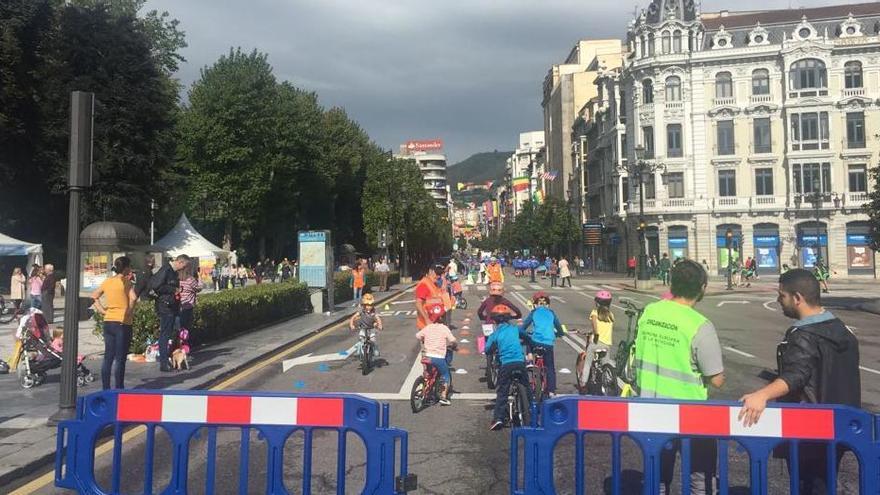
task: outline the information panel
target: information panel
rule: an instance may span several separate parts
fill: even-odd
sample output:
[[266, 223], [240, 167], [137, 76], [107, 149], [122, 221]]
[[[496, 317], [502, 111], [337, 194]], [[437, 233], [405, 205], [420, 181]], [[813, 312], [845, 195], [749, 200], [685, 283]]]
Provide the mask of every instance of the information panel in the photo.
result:
[[328, 276], [331, 272], [332, 258], [330, 254], [330, 231], [300, 231], [298, 235], [299, 253], [299, 262], [298, 279], [310, 287], [321, 288], [326, 288], [328, 283]]

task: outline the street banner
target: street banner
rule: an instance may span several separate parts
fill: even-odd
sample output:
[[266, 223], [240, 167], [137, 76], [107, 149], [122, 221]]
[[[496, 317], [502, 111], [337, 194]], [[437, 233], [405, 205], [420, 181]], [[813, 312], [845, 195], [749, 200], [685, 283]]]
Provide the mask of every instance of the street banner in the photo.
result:
[[512, 179], [512, 187], [514, 192], [518, 192], [527, 190], [529, 186], [529, 177], [518, 177]]

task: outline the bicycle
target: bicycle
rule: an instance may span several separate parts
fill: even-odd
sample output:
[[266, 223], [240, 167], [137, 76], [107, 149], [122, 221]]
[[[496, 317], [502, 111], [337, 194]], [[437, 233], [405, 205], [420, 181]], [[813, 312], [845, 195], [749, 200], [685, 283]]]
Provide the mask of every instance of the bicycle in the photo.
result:
[[540, 405], [543, 401], [544, 397], [547, 393], [547, 373], [544, 358], [545, 348], [541, 346], [535, 346], [531, 349], [534, 356], [533, 367], [529, 368], [529, 381], [531, 389], [533, 392], [536, 403]]
[[0, 323], [9, 323], [25, 314], [22, 308], [24, 303], [21, 303], [17, 308], [12, 301], [7, 300], [2, 296], [0, 296]]
[[[575, 366], [576, 378], [576, 384], [579, 394], [607, 396], [617, 396], [620, 392], [617, 383], [617, 376], [614, 364], [605, 362], [603, 363], [610, 351], [606, 349], [597, 349], [594, 354], [593, 359], [591, 363], [586, 363], [587, 351], [579, 353]], [[588, 340], [597, 337], [591, 331], [586, 334]], [[584, 373], [584, 366], [589, 366], [588, 371], [588, 375]], [[574, 333], [583, 333], [575, 329]]]
[[[423, 372], [421, 376], [417, 377], [413, 385], [410, 396], [410, 402], [413, 413], [418, 413], [429, 405], [438, 403], [442, 395], [442, 381], [438, 370], [429, 357], [422, 357], [421, 362], [423, 366]], [[450, 380], [447, 386], [447, 399], [451, 399], [453, 391], [452, 384], [452, 376], [450, 373]], [[447, 362], [451, 361], [450, 354], [454, 349], [450, 348], [446, 358]]]
[[375, 349], [375, 345], [373, 341], [374, 334], [367, 333], [367, 329], [362, 329], [359, 331], [360, 347], [360, 356], [361, 370], [363, 375], [367, 375], [373, 367], [373, 361]]
[[[486, 376], [487, 387], [491, 390], [495, 390], [498, 380], [498, 376], [500, 368], [500, 362], [497, 355], [497, 352], [487, 352], [485, 354], [486, 359], [485, 378]], [[482, 326], [483, 337], [487, 340], [492, 333], [494, 333], [495, 325], [483, 323]]]
[[615, 374], [628, 385], [632, 385], [635, 379], [633, 365], [635, 354], [635, 340], [637, 336], [637, 323], [644, 309], [625, 299], [620, 301], [625, 307], [625, 313], [628, 318], [627, 331], [627, 335], [625, 340], [619, 342], [615, 358]]
[[529, 391], [526, 384], [528, 379], [521, 374], [521, 371], [515, 371], [511, 378], [512, 381], [508, 395], [508, 417], [510, 426], [514, 427], [529, 426], [531, 418]]

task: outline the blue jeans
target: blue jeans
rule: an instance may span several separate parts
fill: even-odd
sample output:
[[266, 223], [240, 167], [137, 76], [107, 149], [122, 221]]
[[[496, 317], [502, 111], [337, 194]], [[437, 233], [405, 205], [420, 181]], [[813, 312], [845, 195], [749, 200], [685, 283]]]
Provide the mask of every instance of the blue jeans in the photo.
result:
[[32, 308], [41, 309], [42, 307], [42, 299], [41, 295], [30, 295], [31, 306]]
[[353, 288], [353, 298], [356, 304], [360, 304], [362, 295], [363, 293], [363, 289], [362, 287], [360, 288]]
[[527, 374], [524, 362], [513, 362], [502, 365], [499, 371], [498, 382], [496, 386], [496, 400], [494, 408], [494, 419], [498, 421], [504, 421], [508, 415], [507, 411], [509, 390], [513, 380], [514, 373], [518, 372], [522, 378], [522, 382], [526, 387], [529, 398], [529, 405], [532, 401], [531, 392], [528, 382]]
[[441, 379], [444, 383], [449, 384], [451, 380], [451, 376], [449, 368], [447, 362], [445, 358], [430, 357], [431, 362], [437, 369]]
[[105, 352], [101, 370], [101, 377], [103, 390], [107, 390], [111, 388], [110, 383], [110, 376], [114, 361], [116, 365], [115, 376], [115, 388], [120, 389], [124, 388], [124, 378], [127, 356], [132, 336], [132, 327], [118, 322], [104, 322], [103, 333], [105, 348]]

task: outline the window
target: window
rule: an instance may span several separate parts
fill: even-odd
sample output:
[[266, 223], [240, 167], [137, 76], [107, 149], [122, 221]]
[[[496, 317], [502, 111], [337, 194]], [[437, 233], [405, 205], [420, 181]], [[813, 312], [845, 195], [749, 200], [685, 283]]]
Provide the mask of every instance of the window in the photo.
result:
[[673, 53], [681, 53], [682, 49], [682, 35], [681, 31], [675, 31], [673, 37]]
[[662, 53], [665, 54], [671, 53], [671, 34], [668, 30], [662, 34]]
[[856, 88], [862, 88], [863, 86], [862, 64], [857, 61], [853, 61], [845, 63], [845, 88], [849, 89]]
[[716, 75], [716, 98], [726, 98], [733, 97], [733, 87], [732, 76], [730, 72], [721, 72]]
[[656, 188], [655, 175], [652, 171], [651, 173], [647, 173], [642, 177], [644, 190], [644, 195], [645, 199], [655, 199], [656, 195]]
[[643, 128], [643, 144], [645, 151], [645, 158], [654, 158], [654, 134], [653, 127], [648, 126]]
[[754, 134], [754, 153], [769, 153], [772, 151], [771, 136], [771, 122], [770, 118], [757, 118], [753, 120]]
[[756, 195], [761, 196], [773, 196], [773, 170], [770, 168], [760, 168], [755, 170]]
[[627, 148], [627, 136], [624, 132], [620, 136], [620, 151], [619, 156], [624, 157], [626, 156]]
[[861, 164], [859, 165], [850, 165], [848, 169], [849, 185], [849, 192], [867, 192], [867, 179], [866, 164]]
[[682, 124], [669, 124], [667, 127], [667, 157], [683, 157], [682, 140]]
[[855, 148], [865, 148], [865, 121], [864, 112], [851, 112], [846, 114], [847, 134], [847, 147], [852, 149]]
[[752, 72], [752, 95], [769, 95], [770, 93], [769, 71], [765, 69], [758, 69]]
[[627, 203], [630, 200], [629, 181], [627, 177], [622, 177], [621, 180], [622, 180], [623, 200], [622, 198], [623, 203]]
[[718, 173], [719, 195], [723, 197], [736, 196], [736, 175], [735, 170], [719, 170]]
[[792, 151], [810, 150], [829, 149], [829, 137], [828, 116], [828, 112], [814, 112], [810, 113], [791, 114], [791, 127]]
[[677, 76], [671, 76], [666, 79], [665, 86], [666, 101], [681, 101], [681, 79]]
[[653, 103], [654, 93], [653, 87], [653, 83], [651, 79], [645, 79], [642, 84], [643, 103], [648, 104]]
[[731, 120], [717, 121], [717, 155], [731, 155], [735, 153], [734, 134], [734, 122]]
[[667, 196], [670, 198], [684, 198], [684, 176], [683, 172], [674, 172], [672, 173], [667, 173], [666, 178]]
[[[797, 91], [803, 96], [816, 96], [817, 91], [802, 91], [805, 90], [827, 89], [827, 72], [824, 62], [816, 59], [805, 59], [796, 62], [791, 66], [790, 75], [790, 86], [792, 90]], [[827, 94], [827, 90], [819, 93], [821, 95]]]
[[647, 52], [649, 57], [654, 56], [655, 52], [655, 38], [653, 33], [649, 33], [648, 35], [647, 42]]
[[831, 182], [830, 163], [805, 163], [803, 164], [794, 164], [792, 168], [793, 170], [793, 180], [796, 193], [810, 194], [817, 191], [815, 185], [819, 186], [818, 192], [826, 193], [831, 191]]

